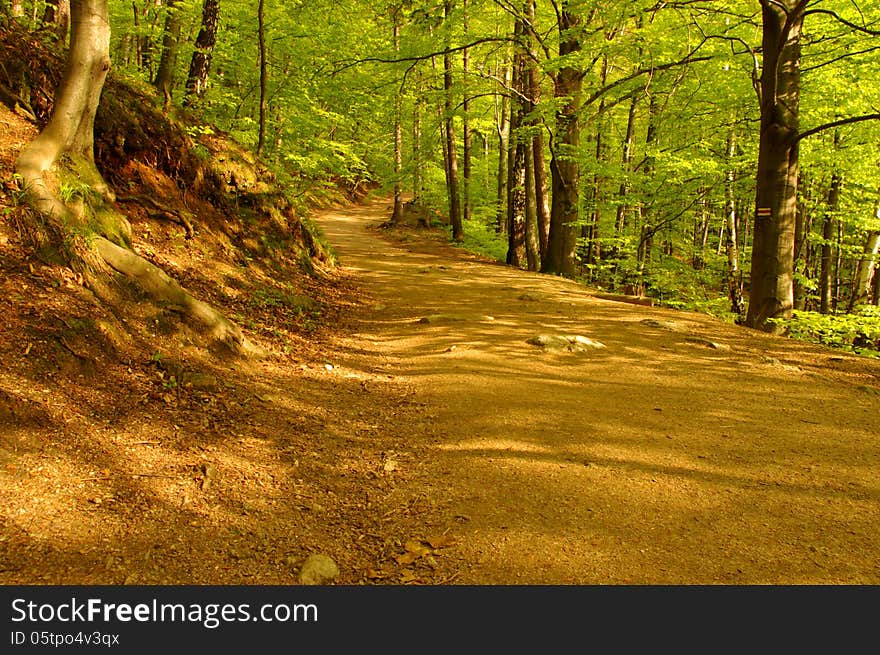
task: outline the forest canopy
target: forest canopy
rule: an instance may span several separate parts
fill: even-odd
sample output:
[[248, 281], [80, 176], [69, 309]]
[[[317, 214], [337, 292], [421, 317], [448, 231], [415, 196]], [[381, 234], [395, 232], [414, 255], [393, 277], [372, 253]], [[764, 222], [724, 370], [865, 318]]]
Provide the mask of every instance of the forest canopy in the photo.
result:
[[[394, 196], [392, 223], [414, 220], [448, 226], [452, 240], [489, 251], [514, 266], [572, 277], [609, 291], [651, 298], [668, 306], [697, 309], [752, 326], [871, 352], [880, 348], [880, 275], [875, 274], [880, 242], [880, 122], [880, 6], [846, 0], [691, 0], [682, 2], [587, 0], [302, 1], [140, 0], [130, 3], [109, 0], [109, 53], [114, 73], [152, 85], [165, 111], [190, 113], [204, 131], [223, 129], [258, 154], [295, 193], [317, 184], [345, 184], [353, 188], [378, 188]], [[54, 32], [62, 49], [67, 39], [68, 2], [11, 0], [2, 11], [32, 29]]]

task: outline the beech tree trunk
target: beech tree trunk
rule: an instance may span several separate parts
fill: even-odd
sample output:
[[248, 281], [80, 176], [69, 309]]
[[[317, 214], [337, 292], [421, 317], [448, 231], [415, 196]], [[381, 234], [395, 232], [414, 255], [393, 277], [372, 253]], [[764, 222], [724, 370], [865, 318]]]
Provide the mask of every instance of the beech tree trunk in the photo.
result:
[[790, 318], [793, 306], [794, 246], [797, 208], [799, 104], [801, 48], [800, 44], [803, 13], [809, 3], [805, 0], [761, 0], [763, 24], [763, 65], [760, 83], [761, 105], [759, 152], [757, 174], [750, 294], [746, 325], [770, 332], [781, 332], [783, 328], [771, 320]]
[[[853, 289], [848, 306], [848, 312], [852, 312], [858, 305], [869, 304], [872, 300], [872, 285], [872, 281], [878, 277], [877, 268], [878, 253], [880, 253], [880, 231], [872, 231], [867, 234], [864, 244], [862, 257], [858, 260], [855, 273]], [[874, 211], [876, 216], [880, 217], [880, 207]]]
[[538, 223], [537, 218], [535, 175], [533, 150], [534, 144], [532, 139], [528, 139], [524, 145], [525, 153], [525, 198], [524, 233], [527, 269], [531, 271], [538, 271], [540, 267], [540, 247], [538, 235]]
[[615, 229], [618, 236], [622, 238], [626, 225], [627, 214], [630, 210], [626, 200], [631, 188], [626, 176], [630, 173], [635, 137], [635, 125], [638, 101], [638, 95], [633, 95], [630, 102], [626, 131], [623, 144], [622, 153], [621, 169], [624, 176], [620, 183], [618, 194], [618, 205], [616, 213]]
[[[557, 101], [561, 103], [557, 111], [551, 163], [552, 195], [550, 224], [546, 259], [542, 263], [542, 272], [572, 277], [575, 273], [576, 224], [579, 210], [579, 165], [577, 159], [577, 152], [580, 141], [580, 128], [577, 114], [579, 107], [583, 74], [575, 68], [564, 66], [556, 75], [554, 92]], [[558, 27], [560, 36], [559, 54], [563, 57], [579, 52], [581, 48], [575, 29], [580, 25], [580, 17], [572, 12], [568, 0], [562, 0], [560, 10]]]
[[267, 48], [265, 34], [265, 13], [264, 0], [258, 0], [258, 36], [259, 58], [259, 69], [260, 73], [259, 80], [260, 89], [259, 102], [258, 141], [256, 151], [257, 157], [262, 155], [265, 143], [267, 116]]
[[[496, 232], [500, 234], [506, 233], [506, 211], [508, 190], [507, 185], [507, 167], [510, 132], [510, 95], [506, 92], [500, 96], [500, 111], [498, 99], [495, 104], [496, 120], [496, 129], [498, 140], [497, 192], [496, 199]], [[512, 66], [505, 64], [500, 76], [504, 81], [505, 88], [511, 85]]]
[[45, 24], [53, 26], [54, 32], [59, 40], [63, 42], [67, 39], [70, 23], [70, 0], [47, 0], [44, 13], [43, 20]]
[[166, 7], [166, 13], [161, 55], [157, 72], [154, 82], [156, 88], [164, 97], [166, 111], [170, 110], [174, 80], [174, 73], [176, 69], [177, 55], [181, 29], [180, 18], [176, 6], [179, 0], [167, 0]]
[[[262, 354], [262, 349], [250, 343], [237, 327], [208, 305], [194, 298], [165, 273], [130, 250], [130, 227], [125, 217], [113, 208], [114, 195], [101, 176], [94, 161], [94, 121], [104, 83], [110, 67], [109, 47], [110, 39], [108, 0], [71, 0], [71, 40], [66, 64], [50, 119], [43, 131], [24, 149], [16, 161], [16, 172], [21, 176], [31, 204], [41, 214], [42, 222], [51, 225], [49, 238], [55, 237], [55, 243], [48, 243], [66, 255], [71, 266], [80, 271], [100, 297], [104, 285], [99, 278], [108, 266], [133, 280], [153, 299], [174, 304], [214, 339], [225, 344], [234, 352], [252, 355]], [[83, 198], [68, 205], [56, 194], [57, 178], [61, 174], [78, 177], [90, 190], [87, 200]]]
[[[464, 88], [464, 95], [462, 103], [463, 122], [462, 129], [463, 178], [462, 183], [462, 213], [464, 221], [469, 221], [471, 214], [471, 207], [472, 203], [471, 194], [472, 162], [472, 138], [470, 122], [470, 101], [468, 93], [468, 86], [470, 66], [470, 53], [468, 48], [464, 48], [462, 52], [462, 72]], [[463, 21], [464, 37], [468, 38], [469, 25], [467, 0], [462, 0]]]
[[[530, 145], [534, 194], [534, 201], [537, 226], [536, 225], [539, 250], [539, 263], [546, 257], [548, 244], [550, 220], [550, 208], [547, 184], [547, 176], [543, 132], [536, 117], [529, 124], [539, 127], [535, 131]], [[529, 101], [528, 113], [535, 113], [541, 100], [541, 92], [538, 68], [535, 62], [537, 56], [531, 56], [527, 68], [527, 82]], [[524, 9], [531, 26], [535, 26], [536, 14], [536, 5], [535, 0], [528, 0]], [[529, 29], [530, 37], [528, 41], [530, 49], [534, 49], [533, 42], [534, 36]]]
[[[75, 216], [52, 192], [49, 184], [50, 170], [62, 154], [69, 154], [86, 162], [94, 179], [100, 179], [94, 160], [94, 120], [104, 82], [110, 68], [109, 46], [110, 30], [107, 0], [72, 0], [71, 5], [71, 41], [67, 61], [50, 120], [44, 129], [21, 153], [16, 163], [16, 170], [24, 179], [37, 209], [48, 216], [67, 221]], [[93, 184], [101, 194], [109, 194], [109, 190], [104, 183]]]
[[728, 164], [728, 170], [726, 174], [724, 212], [726, 228], [724, 242], [727, 258], [726, 279], [731, 310], [736, 316], [738, 320], [742, 319], [745, 309], [742, 291], [742, 274], [739, 264], [739, 254], [737, 244], [737, 222], [735, 184], [736, 177], [732, 162], [736, 153], [735, 133], [731, 130], [728, 134], [726, 150], [726, 157]]
[[[525, 63], [525, 54], [521, 46], [516, 45], [512, 66], [508, 159], [507, 174], [507, 223], [508, 247], [506, 263], [519, 267], [526, 262], [526, 210], [527, 204], [526, 187], [527, 183], [526, 168], [527, 149], [521, 131], [526, 110], [523, 94], [526, 82]], [[524, 34], [524, 25], [522, 19], [517, 18], [514, 29], [514, 40], [521, 41]]]
[[828, 210], [824, 218], [823, 227], [823, 239], [821, 251], [820, 286], [820, 313], [827, 314], [831, 309], [833, 294], [833, 262], [837, 248], [835, 246], [835, 235], [837, 231], [836, 213], [839, 207], [840, 190], [841, 180], [839, 174], [833, 174], [828, 194], [827, 203]]
[[[464, 238], [459, 188], [457, 151], [454, 124], [453, 79], [451, 54], [447, 51], [444, 55], [444, 106], [445, 134], [447, 153], [447, 182], [449, 201], [449, 212], [452, 229], [452, 237], [454, 241], [461, 242]], [[444, 0], [444, 16], [448, 20], [452, 12], [453, 0]]]
[[[402, 107], [400, 94], [396, 94], [394, 101], [394, 176], [393, 205], [391, 223], [396, 225], [402, 221], [403, 215], [402, 186], [403, 152]], [[399, 52], [400, 46], [400, 10], [395, 8], [394, 12], [392, 29], [393, 45], [395, 53]]]
[[199, 101], [204, 95], [207, 89], [208, 80], [213, 52], [216, 41], [219, 24], [220, 14], [219, 0], [204, 0], [203, 7], [201, 28], [197, 36], [187, 79], [185, 98], [183, 104], [189, 106]]

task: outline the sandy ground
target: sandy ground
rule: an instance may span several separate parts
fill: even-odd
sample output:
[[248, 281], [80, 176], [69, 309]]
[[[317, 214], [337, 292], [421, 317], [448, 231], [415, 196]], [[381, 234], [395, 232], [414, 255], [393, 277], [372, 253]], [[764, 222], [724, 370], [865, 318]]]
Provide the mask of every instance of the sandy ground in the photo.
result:
[[[224, 264], [205, 228], [190, 242], [176, 225], [135, 221], [136, 248], [152, 251], [197, 293], [240, 321], [272, 355], [261, 362], [212, 360], [161, 314], [153, 325], [132, 317], [138, 338], [114, 358], [92, 326], [103, 315], [68, 270], [29, 258], [12, 223], [0, 223], [0, 584], [299, 584], [307, 557], [326, 554], [339, 566], [335, 584], [456, 584], [879, 583], [880, 579], [880, 434], [880, 363], [719, 323], [709, 317], [602, 300], [569, 281], [514, 270], [452, 248], [436, 233], [376, 229], [390, 214], [384, 203], [324, 212], [316, 218], [339, 253], [342, 267], [315, 279], [293, 278], [293, 269]], [[548, 352], [526, 341], [537, 335], [577, 335], [603, 344], [580, 352]], [[284, 305], [282, 291], [294, 283], [322, 309], [313, 319]]]
[[[373, 299], [350, 342], [381, 360], [425, 404], [412, 427], [410, 458], [418, 471], [405, 493], [429, 498], [423, 522], [456, 539], [445, 564], [453, 559], [455, 582], [483, 584], [880, 583], [880, 439], [880, 363], [727, 325], [705, 316], [598, 299], [570, 281], [515, 270], [479, 259], [419, 233], [388, 234], [376, 227], [389, 213], [384, 205], [324, 213], [319, 221], [347, 268]], [[605, 346], [580, 352], [547, 352], [526, 342], [533, 336], [580, 335]], [[343, 363], [357, 369], [362, 356], [353, 356]]]

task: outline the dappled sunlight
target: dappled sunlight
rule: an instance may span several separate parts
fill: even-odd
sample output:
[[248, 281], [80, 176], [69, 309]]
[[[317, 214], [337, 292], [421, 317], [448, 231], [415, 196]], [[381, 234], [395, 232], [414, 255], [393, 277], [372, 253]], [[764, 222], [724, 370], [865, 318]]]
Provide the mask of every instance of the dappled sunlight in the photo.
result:
[[[442, 492], [466, 520], [460, 527], [470, 580], [504, 579], [557, 583], [634, 582], [746, 582], [876, 580], [880, 572], [871, 544], [880, 521], [880, 490], [872, 472], [880, 468], [875, 399], [817, 373], [828, 355], [811, 346], [748, 331], [702, 315], [624, 304], [594, 297], [573, 282], [449, 256], [444, 262], [428, 255], [449, 252], [441, 243], [387, 244], [365, 229], [371, 218], [364, 214], [334, 234], [342, 254], [360, 268], [376, 303], [362, 318], [360, 334], [394, 364], [395, 373], [428, 400], [423, 427], [439, 469], [454, 477]], [[581, 335], [605, 344], [603, 348], [581, 352], [544, 352], [526, 341], [537, 334]]]

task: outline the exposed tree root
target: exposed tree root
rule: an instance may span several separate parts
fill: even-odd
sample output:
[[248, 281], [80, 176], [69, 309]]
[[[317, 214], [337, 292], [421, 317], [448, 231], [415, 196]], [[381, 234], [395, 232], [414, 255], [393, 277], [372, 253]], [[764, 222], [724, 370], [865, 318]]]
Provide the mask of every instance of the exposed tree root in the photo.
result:
[[115, 270], [133, 279], [150, 297], [159, 302], [167, 303], [179, 309], [188, 317], [200, 325], [212, 338], [228, 347], [231, 351], [245, 356], [256, 357], [265, 355], [265, 351], [248, 340], [239, 328], [206, 303], [190, 295], [185, 289], [162, 270], [133, 252], [117, 245], [105, 238], [99, 236], [95, 241], [96, 248], [104, 261]]
[[156, 210], [150, 214], [152, 217], [161, 219], [168, 220], [181, 226], [185, 229], [187, 239], [193, 238], [194, 234], [194, 228], [188, 218], [181, 212], [166, 206], [146, 195], [140, 194], [120, 197], [117, 197], [117, 202], [136, 202], [149, 205]]

